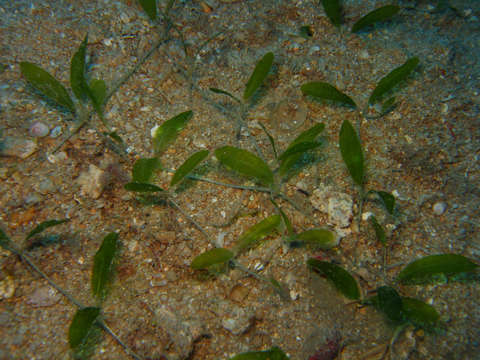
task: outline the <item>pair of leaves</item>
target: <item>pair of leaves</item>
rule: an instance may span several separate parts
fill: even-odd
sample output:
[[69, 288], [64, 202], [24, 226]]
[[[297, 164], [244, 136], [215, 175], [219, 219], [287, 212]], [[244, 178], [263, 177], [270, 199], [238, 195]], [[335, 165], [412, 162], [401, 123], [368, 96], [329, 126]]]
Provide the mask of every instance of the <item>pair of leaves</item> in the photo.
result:
[[308, 267], [312, 270], [327, 278], [335, 287], [336, 289], [346, 297], [352, 300], [357, 300], [361, 298], [360, 289], [355, 279], [345, 270], [341, 267], [335, 264], [319, 260], [314, 258], [310, 258], [307, 262]]
[[280, 348], [276, 347], [272, 347], [271, 349], [263, 351], [255, 351], [242, 353], [235, 356], [228, 360], [289, 360], [289, 358]]
[[[92, 80], [88, 86], [85, 76], [85, 65], [87, 38], [86, 36], [77, 51], [71, 59], [70, 74], [70, 84], [75, 95], [79, 100], [83, 100], [88, 97], [91, 101], [95, 110], [103, 121], [103, 114], [102, 107], [106, 97], [106, 86], [103, 80]], [[57, 104], [67, 109], [74, 114], [76, 113], [75, 105], [67, 90], [62, 84], [46, 71], [34, 64], [29, 62], [21, 62], [20, 67], [22, 74], [28, 82], [45, 96], [53, 101]]]
[[479, 265], [478, 265], [462, 255], [454, 254], [441, 254], [437, 255], [430, 255], [412, 262], [403, 269], [398, 276], [399, 281], [404, 284], [423, 284], [439, 274], [450, 275], [474, 271]]
[[232, 251], [224, 248], [215, 248], [207, 251], [195, 257], [191, 264], [192, 269], [206, 269], [214, 265], [224, 263], [232, 259], [235, 255], [240, 253], [251, 247], [269, 234], [278, 227], [281, 221], [281, 217], [278, 215], [273, 215], [261, 221], [248, 229], [241, 235]]
[[[252, 97], [252, 96], [262, 84], [266, 78], [272, 66], [274, 58], [274, 54], [272, 52], [268, 52], [258, 61], [249, 79], [246, 84], [243, 95], [243, 100], [246, 101]], [[208, 89], [215, 93], [229, 96], [230, 97], [238, 102], [242, 102], [238, 98], [229, 92], [224, 90], [212, 87]]]
[[[380, 100], [388, 92], [408, 77], [417, 66], [419, 63], [417, 56], [409, 59], [402, 65], [396, 68], [383, 78], [379, 82], [369, 98], [368, 103], [372, 105]], [[301, 86], [301, 90], [304, 95], [308, 95], [319, 99], [332, 101], [356, 108], [357, 106], [353, 99], [340, 91], [330, 84], [323, 82], [310, 82]], [[384, 102], [382, 112], [386, 112], [393, 107], [394, 97]]]
[[428, 329], [433, 329], [438, 323], [440, 319], [440, 316], [433, 306], [427, 304], [420, 300], [407, 297], [402, 297], [394, 288], [387, 286], [383, 286], [377, 289], [377, 295], [367, 300], [366, 302], [371, 304], [384, 313], [389, 320], [396, 324], [400, 324], [408, 321], [420, 327]]

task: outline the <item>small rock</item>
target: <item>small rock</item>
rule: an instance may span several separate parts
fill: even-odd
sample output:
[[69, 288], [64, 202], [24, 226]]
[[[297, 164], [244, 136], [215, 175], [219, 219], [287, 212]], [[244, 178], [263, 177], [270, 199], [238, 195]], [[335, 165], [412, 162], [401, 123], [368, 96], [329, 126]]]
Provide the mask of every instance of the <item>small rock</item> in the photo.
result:
[[103, 170], [90, 163], [88, 172], [81, 173], [77, 181], [77, 182], [81, 187], [81, 195], [88, 196], [94, 199], [98, 199], [103, 191], [110, 181], [109, 175]]
[[51, 306], [59, 302], [61, 298], [61, 294], [53, 288], [49, 286], [43, 286], [38, 288], [27, 298], [26, 303], [34, 307], [46, 307]]
[[253, 314], [249, 313], [242, 308], [236, 306], [236, 307], [231, 308], [231, 310], [226, 318], [222, 319], [222, 326], [234, 335], [240, 335], [247, 331], [251, 325], [253, 317]]
[[432, 206], [434, 214], [439, 216], [442, 215], [445, 211], [447, 206], [445, 202], [437, 202]]
[[318, 188], [314, 190], [310, 200], [313, 206], [320, 211], [328, 214], [329, 221], [333, 224], [338, 226], [341, 228], [345, 228], [349, 226], [353, 215], [353, 200], [351, 196], [345, 193], [335, 191], [333, 187], [321, 184]]
[[15, 283], [13, 277], [6, 275], [0, 282], [0, 299], [6, 299], [10, 298], [14, 295], [15, 291]]
[[32, 155], [37, 149], [37, 145], [34, 141], [21, 138], [10, 137], [6, 137], [0, 145], [0, 155], [5, 156], [17, 157], [23, 159], [25, 159]]
[[36, 121], [31, 125], [29, 129], [29, 133], [32, 137], [36, 137], [40, 138], [44, 137], [48, 135], [50, 131], [49, 127], [43, 123], [39, 121]]

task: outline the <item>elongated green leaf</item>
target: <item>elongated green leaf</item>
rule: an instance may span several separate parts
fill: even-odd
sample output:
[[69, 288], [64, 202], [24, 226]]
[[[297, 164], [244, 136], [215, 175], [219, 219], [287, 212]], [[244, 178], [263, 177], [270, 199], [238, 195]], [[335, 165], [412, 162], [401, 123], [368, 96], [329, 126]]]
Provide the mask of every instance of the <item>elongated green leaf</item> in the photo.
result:
[[125, 144], [125, 143], [118, 133], [115, 131], [111, 131], [113, 132], [105, 132], [103, 133], [104, 135], [109, 137], [118, 144], [122, 145]]
[[[323, 123], [320, 123], [315, 125], [303, 132], [296, 138], [293, 140], [282, 155], [293, 148], [297, 145], [303, 143], [307, 143], [314, 142], [318, 135], [324, 130], [325, 126]], [[300, 153], [296, 153], [284, 158], [281, 162], [279, 169], [279, 172], [281, 176], [285, 175], [295, 164], [301, 157], [303, 155]]]
[[422, 327], [427, 328], [434, 328], [438, 324], [440, 319], [440, 315], [433, 306], [427, 304], [420, 300], [412, 298], [406, 297], [402, 297], [402, 308], [404, 316], [410, 321], [416, 325]]
[[346, 297], [353, 300], [358, 300], [360, 297], [360, 291], [358, 285], [356, 281], [347, 271], [340, 267], [332, 263], [322, 261], [312, 258], [307, 261], [307, 264], [311, 270], [313, 270], [324, 276]]
[[276, 347], [272, 347], [271, 349], [263, 351], [256, 351], [241, 353], [229, 359], [231, 360], [289, 360], [289, 358], [280, 348]]
[[363, 186], [364, 176], [364, 165], [363, 154], [359, 138], [353, 127], [349, 121], [345, 120], [341, 127], [339, 139], [339, 143], [342, 157], [352, 178], [358, 185]]
[[100, 308], [96, 307], [87, 307], [77, 311], [70, 325], [69, 332], [69, 340], [70, 348], [74, 349], [80, 346], [86, 342], [89, 335], [92, 331], [92, 329], [95, 325], [95, 322], [98, 317], [100, 313]]
[[398, 280], [402, 283], [422, 283], [428, 281], [433, 276], [439, 274], [451, 275], [475, 270], [478, 266], [478, 265], [462, 255], [452, 254], [440, 254], [438, 255], [431, 255], [412, 262], [403, 269], [398, 276]]
[[170, 186], [173, 186], [182, 180], [186, 176], [201, 162], [208, 156], [209, 152], [208, 150], [203, 150], [195, 153], [188, 158], [177, 170], [171, 179]]
[[251, 227], [242, 234], [238, 240], [235, 246], [235, 251], [237, 254], [246, 249], [252, 246], [259, 241], [268, 235], [280, 225], [281, 219], [281, 215], [273, 215], [266, 218], [260, 222]]
[[226, 91], [221, 89], [210, 87], [209, 90], [215, 93], [224, 95], [228, 96], [233, 99], [237, 101], [238, 102], [242, 102], [239, 99], [229, 92]]
[[356, 108], [355, 102], [347, 95], [343, 93], [338, 90], [333, 86], [327, 83], [323, 82], [309, 82], [301, 86], [301, 90], [304, 95], [309, 95], [322, 100], [329, 100], [351, 106], [351, 107]]
[[69, 219], [62, 219], [60, 220], [48, 220], [41, 223], [37, 226], [27, 235], [26, 240], [27, 240], [40, 233], [46, 229], [50, 227], [52, 227], [70, 221]]
[[392, 5], [387, 5], [382, 7], [381, 7], [370, 12], [357, 21], [353, 26], [351, 31], [354, 33], [359, 31], [377, 22], [383, 21], [387, 20], [395, 15], [400, 9], [398, 6]]
[[12, 243], [11, 239], [8, 236], [3, 230], [3, 229], [0, 228], [0, 246], [4, 249], [11, 251], [13, 250]]
[[342, 8], [339, 0], [322, 0], [322, 4], [324, 8], [325, 12], [332, 23], [334, 25], [338, 27], [342, 24]]
[[310, 150], [314, 149], [318, 147], [323, 144], [320, 142], [304, 142], [296, 144], [295, 145], [289, 148], [277, 158], [280, 160], [283, 160], [293, 155], [300, 155], [300, 156], [304, 153]]
[[132, 181], [139, 183], [145, 183], [149, 182], [152, 178], [154, 171], [161, 168], [161, 164], [159, 159], [155, 157], [156, 158], [142, 158], [137, 160], [134, 165], [132, 171]]
[[296, 239], [303, 242], [307, 243], [324, 250], [330, 249], [337, 245], [337, 238], [336, 234], [331, 231], [327, 229], [312, 229], [303, 232], [297, 235]]
[[70, 71], [70, 83], [72, 90], [76, 97], [80, 100], [85, 100], [88, 96], [88, 91], [89, 91], [86, 79], [85, 78], [85, 68], [86, 48], [88, 40], [88, 36], [87, 34], [79, 47], [77, 51], [73, 56], [71, 60]]
[[403, 320], [402, 307], [402, 299], [396, 290], [391, 287], [387, 286], [382, 286], [377, 289], [378, 309], [385, 313], [389, 320], [396, 322], [400, 322]]
[[273, 173], [266, 163], [257, 156], [246, 150], [241, 149], [229, 146], [225, 146], [215, 150], [215, 156], [222, 164], [238, 172], [243, 175], [257, 179], [260, 182], [266, 185], [271, 186], [273, 183]]
[[142, 8], [151, 20], [154, 21], [156, 20], [157, 16], [156, 0], [139, 0], [139, 2]]
[[65, 87], [47, 72], [33, 63], [25, 62], [21, 62], [20, 67], [22, 74], [30, 84], [44, 95], [58, 104], [68, 109], [73, 113], [75, 113], [75, 106]]
[[101, 301], [105, 298], [108, 288], [113, 277], [114, 267], [114, 259], [117, 248], [118, 233], [112, 232], [105, 236], [101, 245], [94, 258], [94, 263], [91, 280], [92, 293], [97, 299]]
[[382, 243], [382, 245], [386, 246], [387, 241], [385, 232], [383, 228], [378, 222], [375, 216], [371, 215], [368, 219], [370, 223], [374, 229], [376, 236], [377, 240]]
[[278, 156], [274, 139], [263, 124], [261, 122], [257, 123], [260, 125], [267, 136], [272, 147], [274, 153], [275, 159]]
[[376, 191], [376, 193], [380, 198], [388, 213], [393, 214], [395, 205], [395, 197], [391, 194], [387, 192], [383, 191]]
[[184, 128], [186, 124], [193, 116], [193, 111], [186, 111], [170, 119], [165, 122], [154, 131], [152, 142], [156, 156], [164, 152], [169, 144], [175, 140], [179, 132]]
[[129, 191], [140, 192], [163, 192], [164, 190], [158, 186], [153, 184], [147, 183], [135, 182], [131, 182], [126, 184], [125, 184], [124, 188]]
[[414, 57], [409, 59], [401, 66], [396, 68], [383, 78], [379, 82], [369, 98], [368, 103], [371, 105], [381, 99], [383, 95], [393, 89], [397, 85], [408, 77], [412, 71], [416, 68], [419, 63], [418, 57]]
[[107, 91], [106, 85], [104, 81], [100, 79], [94, 79], [89, 83], [88, 94], [92, 102], [94, 108], [99, 117], [103, 120], [103, 107], [106, 99]]
[[203, 253], [194, 258], [190, 266], [194, 269], [205, 269], [213, 265], [218, 264], [224, 263], [228, 261], [233, 258], [234, 254], [233, 252], [224, 248], [214, 248]]
[[295, 234], [293, 228], [293, 227], [288, 217], [278, 204], [272, 199], [270, 199], [270, 200], [277, 209], [279, 212], [283, 220], [283, 222], [286, 228], [288, 235], [291, 239], [292, 241], [295, 236]]
[[274, 58], [274, 54], [272, 52], [268, 52], [257, 64], [250, 78], [247, 83], [243, 96], [244, 100], [248, 100], [255, 92], [263, 82], [267, 76], [270, 70], [273, 63]]

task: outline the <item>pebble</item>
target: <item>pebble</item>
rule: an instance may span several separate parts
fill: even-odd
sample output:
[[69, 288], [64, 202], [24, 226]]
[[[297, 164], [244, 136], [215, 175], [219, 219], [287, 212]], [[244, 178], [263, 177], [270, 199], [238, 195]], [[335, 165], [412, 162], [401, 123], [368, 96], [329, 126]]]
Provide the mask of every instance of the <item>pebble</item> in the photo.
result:
[[81, 195], [85, 195], [90, 197], [94, 199], [98, 199], [106, 186], [110, 180], [108, 175], [105, 171], [94, 165], [90, 163], [88, 172], [82, 172], [78, 178], [77, 182], [81, 187]]
[[49, 286], [43, 286], [38, 288], [27, 298], [26, 303], [34, 307], [46, 307], [51, 306], [58, 303], [61, 298], [61, 294], [51, 287]]
[[353, 200], [351, 196], [345, 193], [339, 192], [334, 190], [333, 187], [320, 184], [318, 188], [314, 190], [312, 196], [310, 197], [310, 201], [314, 207], [320, 211], [328, 214], [329, 221], [333, 224], [338, 226], [341, 228], [345, 228], [349, 226], [353, 215]]
[[0, 299], [6, 299], [10, 298], [14, 295], [15, 291], [15, 283], [13, 279], [13, 277], [6, 275], [0, 282]]
[[439, 216], [442, 215], [445, 211], [447, 206], [445, 202], [437, 202], [432, 206], [434, 214]]
[[48, 135], [50, 131], [49, 127], [43, 123], [38, 121], [36, 121], [31, 125], [29, 129], [29, 133], [32, 137], [36, 137], [40, 138], [44, 137]]
[[17, 157], [23, 159], [25, 159], [32, 155], [37, 149], [37, 144], [33, 141], [22, 138], [10, 137], [6, 137], [3, 141], [2, 147], [0, 147], [0, 155], [13, 157]]

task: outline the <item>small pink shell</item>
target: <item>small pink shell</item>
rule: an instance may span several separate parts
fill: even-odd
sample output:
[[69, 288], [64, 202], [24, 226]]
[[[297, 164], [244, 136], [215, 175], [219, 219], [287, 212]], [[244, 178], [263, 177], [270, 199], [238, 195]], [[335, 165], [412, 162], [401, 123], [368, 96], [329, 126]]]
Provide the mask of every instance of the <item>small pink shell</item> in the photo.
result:
[[35, 121], [31, 126], [29, 130], [30, 135], [34, 137], [40, 137], [38, 138], [44, 137], [48, 135], [50, 131], [49, 127], [43, 123], [38, 121]]

